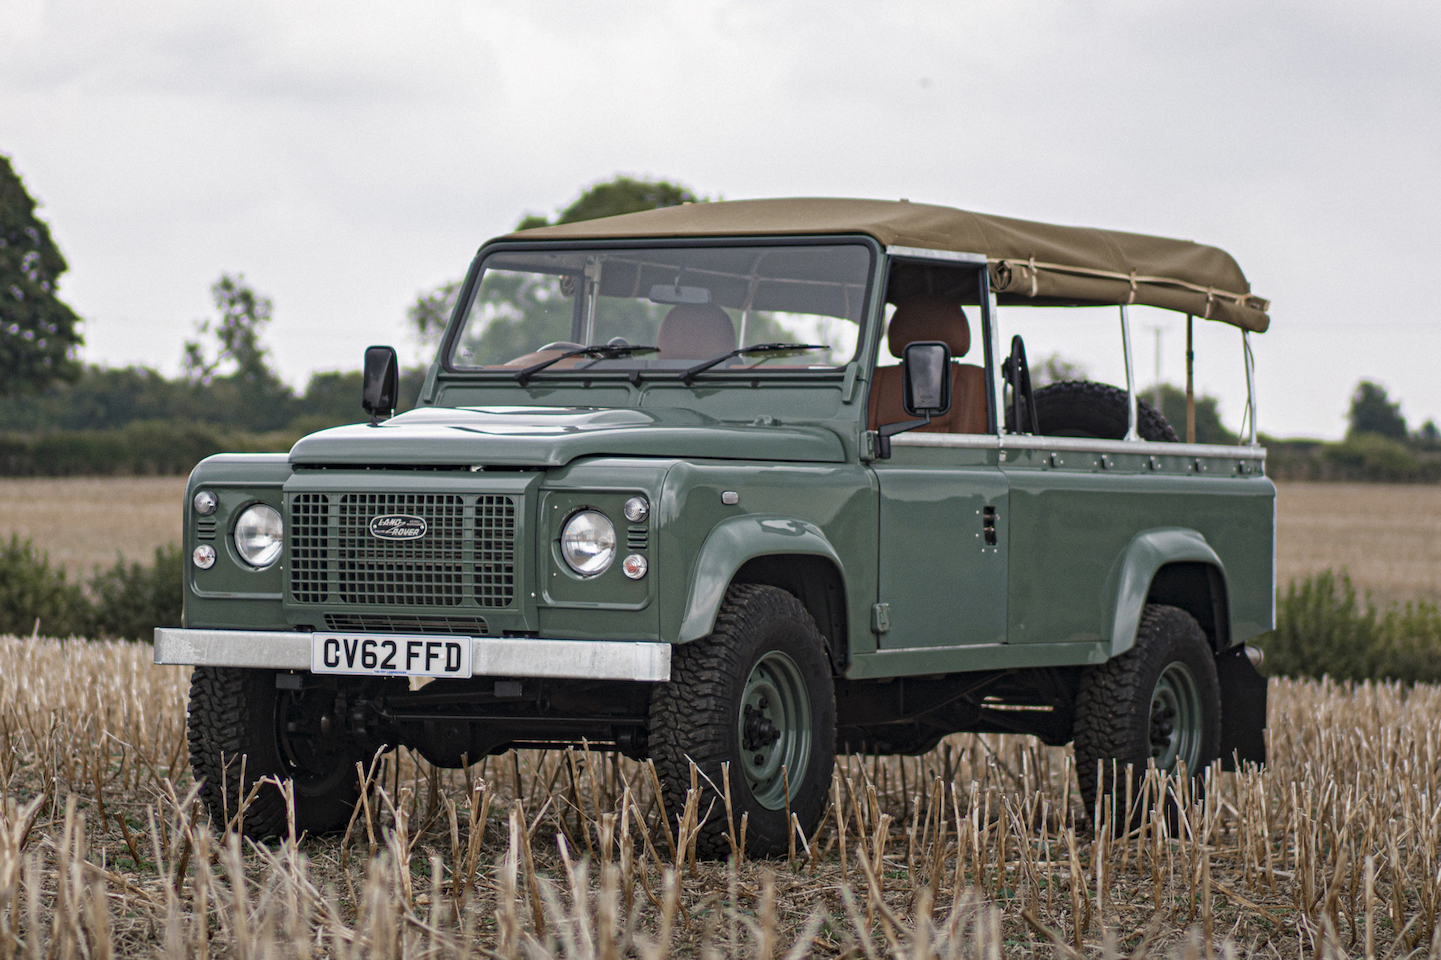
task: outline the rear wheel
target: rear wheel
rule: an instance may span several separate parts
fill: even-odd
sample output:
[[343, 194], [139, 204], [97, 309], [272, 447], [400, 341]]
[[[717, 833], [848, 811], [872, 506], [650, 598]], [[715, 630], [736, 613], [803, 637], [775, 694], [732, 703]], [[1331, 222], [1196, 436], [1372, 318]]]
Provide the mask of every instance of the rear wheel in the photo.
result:
[[1089, 808], [1101, 792], [1114, 794], [1113, 806], [1125, 802], [1126, 765], [1132, 766], [1133, 802], [1140, 798], [1138, 788], [1149, 763], [1164, 771], [1178, 771], [1183, 764], [1189, 776], [1198, 777], [1219, 754], [1221, 705], [1214, 655], [1203, 631], [1191, 614], [1172, 606], [1152, 604], [1145, 607], [1133, 649], [1084, 673], [1077, 697], [1074, 746], [1077, 774], [1082, 796]]
[[[345, 827], [361, 789], [354, 763], [363, 757], [355, 742], [332, 727], [339, 688], [322, 686], [301, 690], [276, 690], [276, 671], [197, 666], [193, 671], [188, 712], [188, 739], [194, 776], [201, 784], [200, 796], [217, 823], [234, 817], [254, 784], [267, 776], [294, 782], [296, 830], [316, 835]], [[244, 816], [244, 834], [257, 838], [277, 837], [288, 829], [286, 803], [280, 791], [270, 783], [260, 789]]]
[[673, 816], [682, 810], [690, 786], [690, 763], [700, 768], [700, 815], [712, 810], [696, 842], [700, 855], [720, 859], [730, 852], [727, 823], [722, 764], [728, 764], [732, 815], [737, 840], [746, 819], [746, 853], [752, 857], [779, 855], [788, 849], [787, 806], [809, 833], [822, 815], [834, 765], [835, 745], [834, 687], [823, 641], [810, 615], [793, 595], [772, 586], [734, 585], [728, 590], [712, 634], [674, 649], [671, 680], [656, 687], [650, 706], [649, 750], [662, 781], [667, 811]]

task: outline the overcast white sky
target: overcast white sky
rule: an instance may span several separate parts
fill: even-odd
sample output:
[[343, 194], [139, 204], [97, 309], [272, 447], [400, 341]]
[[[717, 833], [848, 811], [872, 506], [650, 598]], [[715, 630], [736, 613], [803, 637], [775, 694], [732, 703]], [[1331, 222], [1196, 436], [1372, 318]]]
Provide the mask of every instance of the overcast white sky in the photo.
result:
[[[366, 344], [391, 341], [418, 356], [402, 324], [416, 292], [462, 274], [476, 247], [530, 211], [553, 214], [588, 184], [619, 172], [675, 178], [704, 195], [904, 197], [999, 214], [1184, 237], [1220, 246], [1236, 256], [1258, 294], [1274, 300], [1272, 332], [1257, 338], [1261, 429], [1281, 435], [1340, 436], [1350, 390], [1364, 376], [1386, 384], [1413, 426], [1441, 414], [1441, 315], [1431, 283], [1441, 251], [1441, 6], [1416, 0], [1288, 0], [972, 2], [607, 2], [278, 2], [0, 0], [0, 152], [11, 156], [71, 265], [60, 292], [86, 320], [86, 361], [177, 369], [182, 342], [210, 308], [208, 287], [222, 271], [241, 272], [276, 304], [267, 338], [279, 369], [299, 386], [311, 370], [356, 367]], [[1212, 384], [1234, 429], [1243, 403], [1231, 375]], [[1181, 377], [1181, 320], [1165, 339], [1169, 379]], [[1137, 364], [1149, 379], [1155, 340], [1138, 337]]]

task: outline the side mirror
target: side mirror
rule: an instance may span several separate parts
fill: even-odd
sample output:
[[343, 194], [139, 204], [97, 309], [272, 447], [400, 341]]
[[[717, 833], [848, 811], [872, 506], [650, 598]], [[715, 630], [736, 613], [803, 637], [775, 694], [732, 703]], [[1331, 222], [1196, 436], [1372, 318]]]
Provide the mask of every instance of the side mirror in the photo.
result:
[[371, 426], [377, 425], [394, 414], [398, 389], [398, 361], [396, 351], [391, 346], [371, 346], [366, 349], [364, 357], [362, 404], [365, 411], [371, 415]]
[[902, 354], [903, 408], [908, 415], [919, 419], [878, 425], [877, 432], [877, 453], [880, 459], [888, 459], [891, 455], [890, 438], [895, 435], [930, 423], [933, 417], [945, 414], [951, 407], [951, 357], [948, 344], [937, 341], [917, 341], [906, 344]]
[[951, 357], [948, 345], [937, 341], [917, 341], [907, 344], [903, 351], [903, 377], [904, 381], [903, 406], [906, 413], [911, 416], [928, 418], [945, 414], [950, 409], [952, 380], [950, 368]]

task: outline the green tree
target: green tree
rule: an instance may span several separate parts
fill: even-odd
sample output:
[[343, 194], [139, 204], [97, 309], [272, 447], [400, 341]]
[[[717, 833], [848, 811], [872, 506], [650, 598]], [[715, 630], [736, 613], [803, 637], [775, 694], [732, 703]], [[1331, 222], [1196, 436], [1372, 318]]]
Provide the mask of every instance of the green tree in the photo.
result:
[[[1239, 443], [1239, 437], [1224, 426], [1219, 415], [1217, 398], [1209, 395], [1200, 395], [1195, 398], [1196, 443], [1232, 445]], [[1161, 412], [1183, 440], [1186, 432], [1186, 399], [1184, 390], [1164, 383], [1161, 389]], [[1154, 403], [1154, 391], [1149, 389], [1140, 394], [1145, 399]]]
[[1400, 411], [1399, 401], [1390, 401], [1385, 388], [1373, 382], [1364, 380], [1359, 382], [1352, 396], [1348, 417], [1350, 424], [1347, 436], [1357, 436], [1370, 433], [1401, 441], [1407, 440], [1407, 428], [1405, 420]]
[[197, 383], [209, 383], [222, 367], [229, 366], [232, 375], [253, 382], [275, 377], [266, 362], [267, 350], [260, 341], [260, 329], [271, 320], [273, 305], [269, 298], [257, 294], [245, 282], [243, 275], [223, 275], [211, 288], [212, 299], [219, 313], [218, 318], [196, 321], [197, 332], [202, 336], [213, 336], [215, 342], [213, 356], [198, 339], [184, 343], [183, 365], [187, 379]]
[[1038, 388], [1053, 383], [1070, 380], [1089, 380], [1089, 374], [1083, 365], [1067, 358], [1058, 353], [1052, 353], [1029, 364], [1033, 387]]
[[[575, 222], [703, 201], [687, 187], [665, 180], [645, 180], [619, 175], [585, 188], [577, 199], [559, 213], [553, 221], [536, 214], [526, 214], [517, 225], [518, 230]], [[407, 313], [408, 320], [422, 345], [433, 348], [438, 345], [454, 309], [461, 285], [460, 281], [450, 281], [419, 294]], [[481, 349], [487, 357], [493, 352], [488, 344]]]
[[261, 329], [271, 320], [273, 305], [269, 298], [257, 294], [240, 275], [223, 275], [210, 289], [219, 316], [196, 322], [199, 335], [214, 342], [208, 347], [200, 338], [184, 344], [183, 365], [195, 418], [218, 424], [244, 425], [254, 430], [274, 430], [285, 426], [296, 413], [294, 393], [269, 366], [268, 351], [261, 341]]
[[697, 202], [703, 200], [683, 185], [664, 180], [642, 180], [621, 175], [608, 180], [595, 183], [584, 190], [579, 197], [550, 221], [541, 216], [529, 213], [520, 222], [518, 229], [528, 229], [554, 224], [564, 224]]
[[438, 345], [451, 316], [461, 285], [461, 281], [450, 281], [420, 294], [407, 312], [407, 317], [421, 343], [432, 348]]
[[68, 265], [50, 235], [47, 225], [35, 216], [35, 204], [7, 156], [0, 155], [0, 372], [0, 397], [40, 391], [53, 381], [75, 380], [81, 372], [77, 352], [83, 340], [78, 328], [79, 318], [58, 296], [58, 281]]

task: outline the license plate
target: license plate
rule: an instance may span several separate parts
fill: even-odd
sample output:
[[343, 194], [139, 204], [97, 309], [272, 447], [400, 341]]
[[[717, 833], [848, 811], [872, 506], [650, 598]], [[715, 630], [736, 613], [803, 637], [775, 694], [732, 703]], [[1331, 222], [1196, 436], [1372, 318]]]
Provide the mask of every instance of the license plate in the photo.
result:
[[330, 674], [447, 677], [471, 677], [472, 645], [469, 637], [452, 637], [315, 633], [312, 638], [312, 673]]

